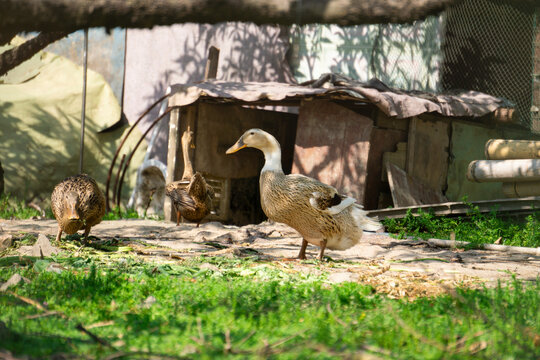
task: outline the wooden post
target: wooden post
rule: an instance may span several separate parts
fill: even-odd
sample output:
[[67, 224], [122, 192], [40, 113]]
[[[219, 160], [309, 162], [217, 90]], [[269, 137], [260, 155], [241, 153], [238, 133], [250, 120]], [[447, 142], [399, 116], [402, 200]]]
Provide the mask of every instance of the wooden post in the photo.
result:
[[[196, 145], [197, 131], [196, 131], [198, 112], [198, 101], [196, 103], [172, 110], [169, 125], [169, 137], [167, 161], [167, 184], [180, 179], [189, 181], [193, 172], [193, 168], [191, 165], [191, 172], [186, 169], [185, 163], [195, 164], [195, 153], [193, 150]], [[216, 77], [217, 73], [219, 54], [219, 49], [211, 45], [209, 52], [205, 70], [205, 80]], [[164, 211], [164, 216], [165, 220], [176, 221], [176, 215], [173, 210], [171, 200], [165, 196]], [[181, 143], [182, 138], [185, 144], [189, 137], [191, 141], [191, 146], [183, 146], [188, 149], [188, 154], [184, 154]]]
[[[176, 108], [171, 111], [169, 125], [169, 138], [168, 142], [167, 165], [167, 175], [166, 182], [167, 184], [175, 180], [177, 176], [179, 165], [178, 151], [180, 146], [178, 133], [179, 125], [180, 108]], [[172, 204], [170, 198], [166, 195], [164, 205], [164, 216], [165, 220], [170, 220], [175, 221], [174, 217], [176, 216], [172, 208]]]
[[220, 50], [214, 46], [210, 46], [206, 65], [204, 79], [205, 81], [211, 79], [216, 79], [217, 76], [218, 64]]

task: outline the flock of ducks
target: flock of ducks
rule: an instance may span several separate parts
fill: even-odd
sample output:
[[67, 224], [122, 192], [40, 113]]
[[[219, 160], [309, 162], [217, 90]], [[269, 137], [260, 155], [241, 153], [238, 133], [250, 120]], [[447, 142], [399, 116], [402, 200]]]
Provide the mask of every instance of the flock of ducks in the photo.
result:
[[[361, 205], [357, 204], [355, 199], [339, 193], [335, 188], [309, 177], [296, 174], [285, 175], [282, 169], [280, 144], [272, 135], [260, 129], [249, 129], [225, 153], [232, 154], [246, 147], [256, 148], [264, 153], [265, 163], [261, 171], [259, 180], [261, 205], [264, 212], [270, 220], [287, 224], [300, 233], [303, 238], [298, 258], [306, 260], [306, 248], [308, 243], [321, 247], [318, 259], [323, 259], [325, 249], [345, 250], [357, 244], [360, 240], [364, 230], [376, 231], [382, 227], [378, 221], [367, 216]], [[55, 187], [51, 197], [52, 209], [58, 223], [57, 241], [63, 232], [71, 234], [84, 229], [84, 240], [87, 240], [91, 227], [99, 223], [105, 213], [105, 199], [94, 180], [85, 174], [67, 178]], [[201, 173], [197, 172], [188, 178], [168, 184], [165, 192], [171, 199], [176, 211], [178, 225], [182, 217], [198, 224], [210, 213], [211, 201], [214, 196], [214, 189], [207, 184]]]

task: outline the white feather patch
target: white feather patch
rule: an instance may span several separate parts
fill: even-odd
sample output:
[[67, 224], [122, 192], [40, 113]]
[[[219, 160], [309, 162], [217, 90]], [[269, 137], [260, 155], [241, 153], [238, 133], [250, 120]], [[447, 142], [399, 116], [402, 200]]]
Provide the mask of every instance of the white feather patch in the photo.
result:
[[340, 204], [330, 207], [326, 209], [321, 209], [318, 205], [314, 196], [312, 196], [309, 200], [310, 204], [316, 209], [331, 215], [335, 215], [339, 213], [356, 203], [356, 199], [349, 197], [346, 198], [341, 201]]
[[356, 199], [355, 199], [351, 197], [348, 197], [343, 200], [337, 205], [330, 207], [325, 211], [332, 215], [338, 214], [353, 204], [356, 203]]

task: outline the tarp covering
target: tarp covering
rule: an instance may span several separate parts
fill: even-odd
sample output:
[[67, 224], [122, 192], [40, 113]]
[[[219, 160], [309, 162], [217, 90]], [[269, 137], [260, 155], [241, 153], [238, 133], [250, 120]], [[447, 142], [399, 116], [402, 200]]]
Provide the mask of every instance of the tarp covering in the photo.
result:
[[296, 85], [272, 82], [257, 83], [253, 82], [242, 82], [210, 81], [202, 83], [173, 86], [173, 95], [169, 102], [169, 106], [183, 106], [193, 103], [202, 97], [220, 99], [224, 101], [239, 101], [250, 102], [294, 100], [309, 97], [371, 102], [387, 115], [401, 119], [415, 116], [425, 113], [436, 113], [449, 117], [479, 117], [492, 112], [501, 107], [513, 107], [509, 101], [476, 91], [468, 91], [453, 95], [438, 95], [425, 92], [413, 91], [406, 91], [390, 88], [377, 79], [373, 79], [368, 82], [359, 82], [334, 74], [325, 74], [318, 80], [305, 85]]
[[[34, 57], [0, 78], [0, 159], [5, 172], [5, 191], [21, 198], [30, 199], [34, 198], [47, 199], [56, 183], [66, 177], [78, 173], [81, 121], [82, 95], [82, 68], [62, 57], [41, 51]], [[120, 140], [126, 130], [126, 126], [119, 126], [111, 130], [103, 131], [118, 123], [121, 113], [120, 107], [110, 87], [100, 74], [89, 70], [87, 86], [85, 149], [83, 171], [94, 177], [104, 191], [109, 165]], [[135, 156], [126, 177], [125, 196], [135, 181], [134, 173], [144, 154], [145, 146], [141, 146], [139, 154]], [[130, 149], [138, 139], [138, 135], [132, 135], [125, 148]], [[2, 47], [0, 53], [8, 48]]]

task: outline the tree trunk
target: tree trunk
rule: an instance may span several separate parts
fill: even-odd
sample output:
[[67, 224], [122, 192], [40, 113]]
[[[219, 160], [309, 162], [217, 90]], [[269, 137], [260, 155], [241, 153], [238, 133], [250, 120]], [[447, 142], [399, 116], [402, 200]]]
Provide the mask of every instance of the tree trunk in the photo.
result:
[[18, 46], [0, 54], [0, 77], [10, 70], [28, 59], [51, 43], [56, 41], [66, 36], [67, 32], [52, 32], [48, 33], [42, 33]]
[[214, 23], [228, 21], [238, 21], [253, 22], [257, 24], [284, 24], [332, 23], [343, 25], [382, 23], [405, 23], [424, 18], [429, 15], [438, 14], [448, 6], [462, 0], [410, 0], [406, 1], [386, 0], [245, 0], [146, 0], [136, 1], [114, 0], [24, 0], [1, 0], [0, 5], [0, 14], [10, 14], [2, 18], [0, 33], [7, 30], [16, 31], [65, 31], [69, 32], [89, 27], [103, 27], [146, 28], [155, 26], [189, 22], [204, 23]]
[[0, 46], [6, 45], [8, 43], [17, 35], [17, 32], [7, 31], [7, 30], [3, 32], [0, 32]]

